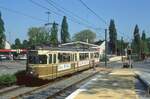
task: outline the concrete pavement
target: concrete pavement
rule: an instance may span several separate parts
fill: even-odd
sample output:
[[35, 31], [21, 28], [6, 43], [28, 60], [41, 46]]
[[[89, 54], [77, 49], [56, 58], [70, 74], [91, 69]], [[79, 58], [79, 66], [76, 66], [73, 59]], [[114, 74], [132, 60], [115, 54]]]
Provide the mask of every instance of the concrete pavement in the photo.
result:
[[135, 78], [134, 79], [135, 74], [132, 70], [126, 69], [117, 69], [119, 70], [114, 70], [108, 75], [104, 75], [98, 74], [100, 75], [95, 76], [95, 78], [88, 82], [84, 85], [79, 88], [79, 89], [74, 92], [69, 96], [65, 99], [139, 99], [136, 93], [135, 88], [134, 82]]

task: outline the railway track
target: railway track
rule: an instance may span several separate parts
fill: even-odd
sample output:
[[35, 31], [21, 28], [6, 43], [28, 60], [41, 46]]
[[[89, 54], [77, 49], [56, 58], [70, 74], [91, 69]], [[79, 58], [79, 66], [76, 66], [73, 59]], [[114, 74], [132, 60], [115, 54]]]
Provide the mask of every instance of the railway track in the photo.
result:
[[12, 90], [8, 90], [7, 92], [2, 92], [4, 93], [0, 94], [0, 98], [3, 99], [23, 99], [21, 98], [27, 99], [31, 98], [33, 99], [37, 99], [38, 96], [38, 99], [41, 99], [52, 98], [60, 93], [64, 90], [68, 88], [70, 88], [75, 85], [95, 75], [100, 71], [98, 70], [94, 71], [90, 69], [90, 70], [85, 71], [81, 72], [76, 75], [72, 75], [71, 77], [66, 77], [62, 79], [59, 80], [55, 80], [44, 85], [37, 87], [28, 87], [22, 86]]

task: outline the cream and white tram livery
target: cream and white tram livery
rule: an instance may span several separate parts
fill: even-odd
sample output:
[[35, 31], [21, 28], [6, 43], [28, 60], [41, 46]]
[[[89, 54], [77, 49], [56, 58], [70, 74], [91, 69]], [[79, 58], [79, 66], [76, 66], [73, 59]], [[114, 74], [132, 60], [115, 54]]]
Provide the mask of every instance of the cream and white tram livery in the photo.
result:
[[42, 79], [54, 79], [58, 77], [64, 76], [65, 75], [70, 74], [83, 70], [90, 68], [97, 65], [99, 62], [99, 52], [97, 51], [69, 51], [45, 49], [41, 49], [37, 50], [30, 50], [28, 51], [27, 68], [27, 74], [32, 75], [32, 77], [34, 77]]

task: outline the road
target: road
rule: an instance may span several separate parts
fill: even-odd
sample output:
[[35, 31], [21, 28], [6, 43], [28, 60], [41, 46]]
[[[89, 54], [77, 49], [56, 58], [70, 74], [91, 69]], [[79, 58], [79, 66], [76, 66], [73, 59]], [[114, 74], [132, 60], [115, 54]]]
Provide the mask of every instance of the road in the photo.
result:
[[[147, 61], [133, 62], [133, 69], [144, 72], [150, 73], [150, 59], [145, 60]], [[107, 67], [115, 69], [118, 68], [122, 68], [122, 62], [120, 61], [115, 61], [113, 62], [108, 62], [108, 63]], [[105, 66], [105, 63], [103, 62], [99, 64], [101, 65], [99, 66]]]
[[18, 71], [23, 70], [26, 68], [26, 62], [24, 61], [4, 61], [0, 62], [0, 75], [5, 74], [13, 74]]

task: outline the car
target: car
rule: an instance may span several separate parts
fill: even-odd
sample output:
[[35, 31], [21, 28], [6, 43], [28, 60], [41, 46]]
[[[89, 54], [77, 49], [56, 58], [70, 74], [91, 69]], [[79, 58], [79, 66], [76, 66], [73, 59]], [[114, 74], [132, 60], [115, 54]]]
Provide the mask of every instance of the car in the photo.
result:
[[8, 58], [4, 55], [0, 55], [0, 59], [2, 60], [6, 60]]

